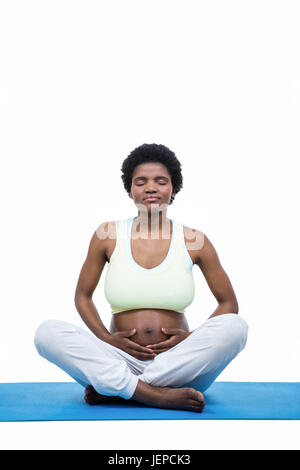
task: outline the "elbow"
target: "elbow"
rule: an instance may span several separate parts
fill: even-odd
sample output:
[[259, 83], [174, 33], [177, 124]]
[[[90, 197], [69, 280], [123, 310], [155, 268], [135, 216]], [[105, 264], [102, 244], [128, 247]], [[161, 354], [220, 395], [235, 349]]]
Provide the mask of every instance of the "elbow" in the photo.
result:
[[91, 299], [93, 294], [94, 290], [91, 286], [85, 285], [82, 283], [78, 283], [75, 290], [74, 299], [75, 304], [83, 299], [85, 300], [87, 299]]
[[80, 292], [82, 293], [75, 293], [74, 300], [75, 306], [78, 307], [82, 302], [83, 301], [90, 300], [92, 299], [92, 295], [89, 295], [85, 293]]
[[228, 300], [220, 303], [220, 305], [223, 305], [223, 307], [226, 311], [226, 313], [233, 313], [238, 314], [239, 310], [239, 306], [237, 300]]
[[238, 303], [237, 298], [234, 292], [227, 298], [228, 302], [231, 314], [232, 313], [234, 313], [238, 314], [239, 312], [239, 307]]
[[238, 314], [239, 312], [239, 306], [237, 301], [236, 299], [232, 302], [231, 303], [231, 313], [235, 313]]

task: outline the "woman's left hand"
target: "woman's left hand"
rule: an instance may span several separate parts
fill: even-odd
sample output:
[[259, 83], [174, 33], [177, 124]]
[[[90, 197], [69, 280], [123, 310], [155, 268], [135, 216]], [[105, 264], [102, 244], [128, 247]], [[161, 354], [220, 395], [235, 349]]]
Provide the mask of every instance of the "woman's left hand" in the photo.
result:
[[170, 338], [162, 342], [151, 345], [147, 345], [146, 347], [150, 348], [157, 354], [159, 354], [166, 351], [182, 341], [188, 337], [192, 332], [188, 332], [182, 329], [176, 328], [161, 328], [162, 332], [167, 335], [170, 335]]

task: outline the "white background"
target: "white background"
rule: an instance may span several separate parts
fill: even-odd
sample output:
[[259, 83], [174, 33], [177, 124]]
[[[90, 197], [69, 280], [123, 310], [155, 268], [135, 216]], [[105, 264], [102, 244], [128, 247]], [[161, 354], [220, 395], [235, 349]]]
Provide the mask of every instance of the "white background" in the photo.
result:
[[[241, 315], [250, 325], [247, 347], [217, 378], [224, 381], [299, 381], [299, 210], [298, 170], [300, 109], [299, 20], [300, 7], [298, 1], [179, 1], [173, 0], [61, 1], [1, 1], [0, 21], [1, 235], [1, 319], [0, 342], [1, 382], [72, 381], [63, 371], [38, 356], [33, 344], [34, 331], [42, 321], [49, 318], [63, 319], [85, 327], [74, 305], [75, 286], [93, 233], [102, 221], [137, 216], [137, 209], [123, 187], [120, 169], [123, 161], [134, 148], [144, 143], [161, 143], [174, 151], [182, 165], [183, 187], [168, 210], [167, 216], [204, 232], [213, 243], [237, 295]], [[110, 422], [0, 423], [1, 448], [195, 449], [232, 448], [295, 448], [299, 422], [195, 421], [118, 421]], [[217, 304], [199, 268], [194, 266], [195, 298], [186, 315], [191, 329], [197, 327], [211, 315]], [[111, 311], [102, 291], [106, 266], [93, 298], [102, 320], [108, 327]]]

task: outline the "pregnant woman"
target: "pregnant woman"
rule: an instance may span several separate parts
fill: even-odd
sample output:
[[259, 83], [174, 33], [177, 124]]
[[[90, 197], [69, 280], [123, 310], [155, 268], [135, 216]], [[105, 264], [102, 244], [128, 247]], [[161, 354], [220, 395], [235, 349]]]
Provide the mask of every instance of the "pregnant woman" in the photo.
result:
[[[248, 327], [244, 319], [238, 315], [238, 302], [229, 278], [222, 266], [214, 246], [203, 232], [185, 226], [181, 223], [167, 217], [167, 209], [182, 187], [181, 165], [174, 153], [163, 145], [143, 144], [132, 151], [122, 164], [122, 179], [125, 189], [139, 211], [137, 216], [102, 223], [92, 235], [87, 255], [79, 276], [75, 294], [75, 305], [88, 330], [61, 320], [45, 320], [35, 333], [34, 343], [39, 354], [62, 369], [85, 388], [84, 400], [91, 405], [132, 399], [151, 407], [182, 409], [203, 412], [205, 401], [203, 393], [246, 344]], [[192, 269], [195, 264], [200, 268], [210, 289], [218, 303], [218, 307], [202, 325], [190, 332], [184, 310], [193, 302], [195, 290]], [[111, 307], [112, 318], [109, 330], [104, 325], [93, 302], [92, 297], [106, 263], [108, 263], [104, 286], [105, 295]]]

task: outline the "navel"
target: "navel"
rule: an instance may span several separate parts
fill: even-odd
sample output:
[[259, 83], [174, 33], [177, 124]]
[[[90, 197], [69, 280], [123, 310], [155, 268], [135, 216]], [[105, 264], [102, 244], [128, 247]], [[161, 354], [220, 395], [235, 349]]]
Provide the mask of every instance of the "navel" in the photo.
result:
[[147, 326], [144, 330], [145, 333], [149, 334], [153, 332], [153, 328], [148, 327]]

